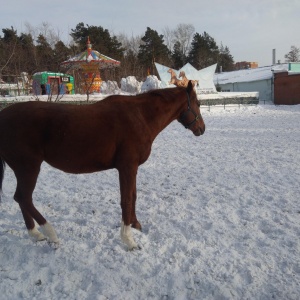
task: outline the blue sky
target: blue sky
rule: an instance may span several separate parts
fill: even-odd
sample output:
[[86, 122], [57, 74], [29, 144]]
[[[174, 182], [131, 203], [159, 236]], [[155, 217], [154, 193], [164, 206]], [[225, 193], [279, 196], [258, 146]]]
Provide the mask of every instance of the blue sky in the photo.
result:
[[90, 25], [101, 26], [115, 35], [122, 33], [131, 36], [144, 35], [148, 26], [162, 35], [165, 28], [175, 29], [179, 23], [194, 25], [196, 32], [201, 34], [205, 31], [216, 40], [218, 46], [222, 42], [224, 46], [228, 46], [235, 61], [253, 61], [258, 62], [260, 66], [270, 65], [272, 61], [272, 49], [276, 49], [276, 60], [284, 61], [284, 55], [289, 52], [292, 45], [300, 47], [300, 37], [299, 33], [300, 23], [300, 0], [238, 0], [209, 0], [205, 1], [199, 0], [120, 0], [105, 1], [99, 0], [74, 1], [64, 0], [39, 1], [35, 0], [17, 0], [13, 1], [6, 1], [4, 5], [0, 3], [0, 29], [14, 27], [19, 33], [26, 32], [26, 23], [36, 28], [46, 21], [60, 35], [62, 40], [66, 43], [70, 41], [69, 32], [80, 22]]

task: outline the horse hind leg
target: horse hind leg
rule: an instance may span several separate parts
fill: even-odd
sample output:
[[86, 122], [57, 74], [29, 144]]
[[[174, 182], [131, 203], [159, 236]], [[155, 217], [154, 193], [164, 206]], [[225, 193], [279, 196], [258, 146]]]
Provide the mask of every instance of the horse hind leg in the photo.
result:
[[[39, 167], [34, 171], [34, 167], [31, 167], [31, 170], [27, 172], [15, 172], [17, 180], [17, 188], [14, 197], [15, 201], [19, 204], [29, 235], [38, 241], [48, 238], [49, 242], [58, 243], [58, 239], [55, 231], [51, 224], [47, 222], [47, 221], [38, 210], [34, 207], [32, 200], [32, 194], [36, 183], [37, 177], [39, 173]], [[34, 220], [38, 223], [42, 232], [39, 231], [36, 227]]]
[[[31, 236], [34, 240], [39, 241], [45, 240], [46, 238], [36, 227], [33, 219], [29, 213], [23, 206], [19, 204], [21, 210], [29, 236]], [[17, 201], [18, 201], [16, 197], [15, 199]]]
[[[32, 237], [37, 241], [39, 241], [44, 240], [48, 238], [49, 242], [58, 243], [59, 241], [56, 233], [52, 225], [48, 222], [46, 220], [42, 215], [35, 207], [32, 202], [32, 198], [31, 201], [27, 201], [25, 205], [19, 203], [28, 232], [28, 234]], [[41, 231], [38, 230], [33, 220], [34, 220], [39, 224], [40, 228]]]

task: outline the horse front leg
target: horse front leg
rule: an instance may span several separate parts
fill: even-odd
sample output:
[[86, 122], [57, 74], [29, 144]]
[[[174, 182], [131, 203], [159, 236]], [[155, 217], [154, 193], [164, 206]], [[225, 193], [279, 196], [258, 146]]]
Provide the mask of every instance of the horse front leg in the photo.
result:
[[137, 219], [136, 214], [136, 200], [137, 196], [136, 189], [136, 183], [134, 186], [134, 190], [132, 198], [133, 203], [132, 207], [131, 220], [132, 228], [134, 228], [140, 231], [142, 231], [142, 229], [141, 225]]
[[138, 246], [134, 239], [132, 235], [131, 228], [131, 224], [133, 224], [135, 228], [141, 227], [139, 222], [137, 220], [135, 214], [136, 187], [137, 166], [135, 167], [123, 168], [119, 170], [120, 191], [121, 195], [122, 222], [121, 225], [121, 240], [128, 246], [129, 250], [131, 250], [138, 247]]

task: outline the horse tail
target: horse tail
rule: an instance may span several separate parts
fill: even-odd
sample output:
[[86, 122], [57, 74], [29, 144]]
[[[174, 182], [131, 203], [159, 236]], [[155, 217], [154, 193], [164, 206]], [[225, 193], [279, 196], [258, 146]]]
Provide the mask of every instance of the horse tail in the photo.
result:
[[2, 190], [2, 184], [4, 176], [5, 166], [5, 162], [0, 156], [0, 200], [1, 202]]

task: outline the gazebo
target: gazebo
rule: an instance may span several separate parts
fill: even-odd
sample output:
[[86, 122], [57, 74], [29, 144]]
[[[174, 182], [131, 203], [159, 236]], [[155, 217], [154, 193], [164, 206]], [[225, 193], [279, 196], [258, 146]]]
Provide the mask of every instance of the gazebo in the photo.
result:
[[100, 75], [100, 69], [112, 68], [120, 66], [120, 62], [102, 54], [100, 52], [93, 50], [88, 36], [87, 45], [87, 49], [71, 58], [61, 63], [61, 67], [68, 72], [72, 70], [78, 71], [79, 79], [79, 83], [81, 88], [85, 93], [100, 92], [101, 83], [102, 81]]

